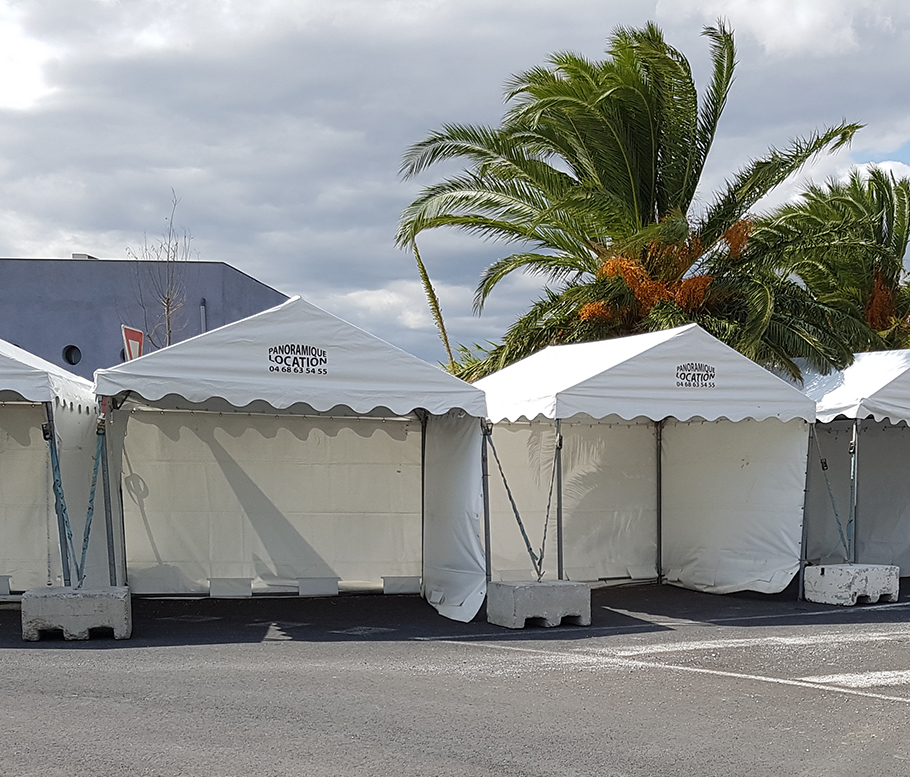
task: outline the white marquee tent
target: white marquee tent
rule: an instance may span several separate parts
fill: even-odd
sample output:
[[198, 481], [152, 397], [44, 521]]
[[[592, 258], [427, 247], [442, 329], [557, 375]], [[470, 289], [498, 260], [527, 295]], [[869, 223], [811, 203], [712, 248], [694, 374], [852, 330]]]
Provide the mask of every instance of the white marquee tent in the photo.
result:
[[[81, 562], [83, 531], [85, 525], [96, 443], [97, 413], [91, 383], [0, 339], [0, 575], [10, 576], [10, 589], [17, 592], [52, 584], [76, 583], [72, 555], [65, 538], [66, 534], [61, 512], [65, 503], [73, 537], [76, 561]], [[94, 526], [88, 548], [86, 585], [109, 585], [107, 556], [102, 517]], [[64, 498], [60, 503], [55, 499], [53, 457], [59, 461], [60, 485]], [[67, 554], [67, 575], [63, 569], [62, 552]]]
[[910, 479], [906, 476], [910, 450], [910, 350], [858, 353], [853, 364], [842, 371], [824, 375], [805, 371], [803, 392], [817, 403], [816, 441], [811, 452], [808, 478], [807, 521], [807, 559], [814, 563], [854, 562], [900, 565], [902, 575], [910, 575]]
[[583, 344], [550, 347], [475, 384], [486, 392], [489, 418], [494, 422], [489, 468], [491, 509], [490, 550], [493, 575], [510, 580], [537, 575], [498, 470], [500, 462], [533, 552], [538, 556], [547, 526], [543, 570], [549, 580], [558, 576], [576, 580], [661, 578], [677, 585], [718, 593], [746, 590], [782, 591], [799, 569], [802, 518], [809, 424], [814, 418], [814, 406], [797, 390], [692, 324], [671, 330]]
[[115, 401], [111, 423], [124, 434], [122, 457], [124, 519], [130, 586], [137, 593], [205, 592], [212, 578], [251, 578], [253, 590], [292, 591], [296, 579], [336, 577], [349, 586], [376, 585], [385, 576], [420, 576], [425, 597], [446, 617], [470, 621], [482, 603], [486, 588], [479, 522], [481, 507], [481, 420], [486, 412], [483, 392], [296, 297], [275, 308], [96, 374], [96, 392]]

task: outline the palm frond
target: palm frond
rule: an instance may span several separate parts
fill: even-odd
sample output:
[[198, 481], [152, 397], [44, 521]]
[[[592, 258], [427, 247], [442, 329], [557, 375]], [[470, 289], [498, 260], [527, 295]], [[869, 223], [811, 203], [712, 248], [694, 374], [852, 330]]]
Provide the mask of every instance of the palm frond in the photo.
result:
[[454, 373], [455, 369], [455, 363], [437, 295], [422, 260], [416, 243], [413, 243], [413, 251], [421, 280], [433, 318], [448, 359], [448, 371]]
[[746, 215], [758, 201], [813, 158], [824, 151], [833, 152], [847, 145], [862, 125], [844, 122], [820, 133], [812, 133], [807, 139], [797, 138], [783, 151], [773, 148], [763, 157], [753, 161], [743, 169], [729, 182], [703, 217], [697, 231], [705, 245], [713, 244], [734, 222]]
[[481, 312], [487, 298], [497, 284], [511, 273], [519, 270], [545, 278], [548, 283], [557, 284], [568, 279], [578, 280], [584, 276], [593, 277], [594, 271], [589, 258], [572, 256], [565, 254], [547, 254], [517, 253], [499, 260], [495, 262], [483, 271], [475, 293], [474, 302], [474, 312]]

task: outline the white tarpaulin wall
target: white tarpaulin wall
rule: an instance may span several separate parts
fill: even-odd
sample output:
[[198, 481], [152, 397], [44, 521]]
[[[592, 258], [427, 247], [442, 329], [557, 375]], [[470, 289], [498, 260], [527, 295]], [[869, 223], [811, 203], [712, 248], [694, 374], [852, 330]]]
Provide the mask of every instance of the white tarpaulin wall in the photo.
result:
[[[559, 418], [562, 435], [564, 570], [569, 579], [641, 578], [656, 577], [659, 544], [662, 570], [670, 583], [716, 593], [749, 590], [771, 593], [783, 590], [798, 570], [809, 421], [814, 417], [813, 408], [798, 391], [693, 325], [674, 330], [582, 345], [551, 347], [481, 381], [495, 425], [492, 437], [535, 554], [539, 552], [554, 457], [555, 419]], [[492, 453], [490, 457], [491, 559], [495, 577], [532, 579], [533, 569]], [[556, 510], [553, 496], [545, 555], [547, 579], [556, 578]], [[658, 447], [662, 451], [658, 476]]]
[[770, 418], [763, 421], [664, 422], [663, 430], [662, 543], [665, 579], [691, 588], [718, 593], [752, 590], [771, 594], [785, 589], [799, 568], [807, 445], [809, 424], [798, 418], [785, 423]]
[[[63, 585], [60, 542], [54, 496], [49, 446], [43, 435], [42, 426], [48, 419], [48, 406], [54, 419], [62, 485], [77, 552], [80, 556], [96, 439], [96, 407], [89, 383], [8, 343], [0, 341], [0, 575], [10, 575], [11, 591], [22, 591], [51, 584]], [[99, 503], [88, 547], [86, 585], [109, 585], [104, 515]]]
[[441, 415], [430, 416], [427, 423], [427, 436], [425, 453], [424, 528], [424, 583], [425, 595], [441, 614], [456, 620], [468, 621], [478, 612], [486, 595], [484, 554], [479, 535], [479, 522], [482, 511], [481, 472], [481, 429], [478, 420], [457, 410]]
[[[652, 578], [656, 576], [656, 529], [655, 428], [652, 422], [634, 423], [615, 417], [599, 421], [563, 422], [563, 549], [566, 578], [574, 580], [594, 580], [602, 578]], [[550, 495], [556, 435], [554, 421], [541, 419], [531, 422], [502, 423], [495, 425], [491, 436], [534, 552], [540, 555], [548, 499], [551, 504], [544, 557], [545, 579], [557, 579], [556, 497]], [[492, 571], [495, 579], [534, 579], [534, 570], [497, 466], [490, 455], [491, 548]]]
[[[719, 594], [744, 589], [771, 593], [783, 590], [798, 570], [808, 424], [803, 421], [677, 421], [665, 420], [662, 431], [662, 568], [666, 581]], [[628, 422], [616, 418], [594, 422], [563, 422], [563, 546], [565, 577], [576, 580], [655, 578], [658, 541], [656, 431], [654, 422]], [[492, 437], [534, 552], [539, 554], [553, 461], [555, 429], [552, 421], [504, 423], [495, 425]], [[494, 460], [491, 467], [492, 568], [497, 579], [532, 579], [535, 572]], [[545, 560], [546, 579], [557, 579], [554, 497], [547, 533]]]
[[61, 575], [60, 551], [47, 442], [43, 439], [41, 426], [47, 420], [43, 404], [0, 404], [0, 532], [0, 574], [11, 575], [10, 588], [14, 591], [22, 591], [56, 582]]
[[[907, 463], [910, 459], [910, 428], [903, 422], [896, 424], [868, 419], [860, 423], [857, 464], [856, 561], [862, 563], [898, 565], [902, 576], [910, 575], [910, 480], [907, 476]], [[807, 507], [807, 559], [813, 563], [844, 563], [852, 560], [838, 530], [839, 517], [846, 542], [849, 547], [848, 526], [851, 510], [851, 448], [854, 420], [842, 419], [817, 425], [815, 431], [821, 456], [813, 448], [810, 458]], [[821, 468], [822, 457], [827, 464], [827, 474]]]
[[853, 561], [852, 533], [851, 450], [856, 425], [856, 458], [855, 561], [859, 563], [892, 564], [900, 567], [902, 576], [910, 575], [910, 480], [907, 476], [907, 463], [910, 459], [910, 350], [857, 353], [854, 363], [843, 371], [824, 375], [806, 372], [804, 392], [817, 403], [816, 444], [811, 450], [808, 478], [807, 515], [807, 559], [813, 563], [838, 563]]
[[421, 425], [415, 418], [407, 421], [256, 416], [235, 414], [135, 411], [129, 423], [123, 462], [125, 523], [132, 591], [142, 594], [207, 592], [210, 578], [252, 578], [254, 590], [296, 591], [297, 578], [336, 576], [347, 582], [382, 585], [382, 575], [420, 575], [421, 515]]
[[131, 587], [138, 593], [203, 592], [213, 577], [251, 578], [256, 589], [290, 590], [300, 577], [339, 577], [343, 584], [381, 585], [383, 576], [423, 576], [424, 595], [444, 616], [468, 621], [476, 614], [485, 593], [483, 553], [479, 538], [480, 498], [480, 420], [486, 408], [480, 391], [297, 298], [276, 308], [95, 375], [97, 392], [126, 402], [114, 416], [113, 425], [125, 433], [122, 458], [124, 520]]
[[480, 427], [477, 419], [457, 413], [427, 420], [426, 521], [421, 523], [421, 422], [415, 418], [384, 419], [166, 411], [135, 408], [116, 414], [115, 425], [128, 421], [123, 457], [124, 518], [131, 590], [137, 594], [205, 593], [212, 577], [251, 578], [254, 590], [293, 591], [302, 577], [338, 577], [349, 586], [382, 586], [382, 576], [423, 576], [428, 599], [446, 616], [456, 618], [478, 610], [484, 596], [482, 551], [477, 530], [480, 511]]

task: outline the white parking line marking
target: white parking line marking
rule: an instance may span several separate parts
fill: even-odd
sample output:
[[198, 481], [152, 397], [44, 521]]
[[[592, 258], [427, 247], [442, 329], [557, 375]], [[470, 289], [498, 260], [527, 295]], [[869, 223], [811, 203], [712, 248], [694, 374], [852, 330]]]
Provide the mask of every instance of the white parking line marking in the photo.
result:
[[601, 607], [605, 610], [659, 625], [669, 625], [673, 624], [688, 625], [708, 625], [741, 621], [751, 621], [800, 617], [808, 617], [829, 616], [837, 614], [852, 614], [882, 609], [910, 608], [910, 602], [898, 602], [871, 606], [867, 608], [835, 608], [787, 613], [760, 615], [746, 615], [707, 619], [700, 621], [685, 619], [678, 619], [606, 606]]
[[[601, 655], [598, 661], [606, 666], [629, 668], [651, 669], [713, 676], [823, 691], [840, 694], [910, 704], [910, 698], [870, 692], [851, 688], [806, 681], [802, 679], [789, 679], [687, 666], [651, 662]], [[570, 651], [563, 653], [556, 651], [486, 643], [469, 643], [478, 648], [536, 654], [556, 658], [562, 658], [574, 654], [579, 657], [591, 651]], [[452, 644], [464, 644], [459, 641]]]
[[867, 632], [859, 634], [848, 634], [826, 633], [808, 636], [797, 636], [789, 637], [777, 636], [691, 641], [617, 648], [596, 648], [595, 651], [620, 657], [628, 657], [641, 655], [684, 652], [765, 646], [782, 646], [791, 647], [910, 640], [910, 626], [885, 632]]
[[872, 671], [860, 673], [849, 673], [820, 676], [813, 676], [800, 678], [804, 681], [811, 683], [838, 685], [850, 688], [865, 688], [879, 686], [890, 686], [910, 684], [910, 670], [898, 670], [894, 671]]
[[671, 665], [658, 663], [634, 661], [627, 662], [644, 668], [656, 668], [701, 674], [756, 681], [764, 683], [792, 686], [806, 688], [813, 688], [847, 695], [851, 695], [910, 704], [910, 698], [883, 694], [873, 693], [838, 686], [781, 678], [777, 678], [702, 668]]

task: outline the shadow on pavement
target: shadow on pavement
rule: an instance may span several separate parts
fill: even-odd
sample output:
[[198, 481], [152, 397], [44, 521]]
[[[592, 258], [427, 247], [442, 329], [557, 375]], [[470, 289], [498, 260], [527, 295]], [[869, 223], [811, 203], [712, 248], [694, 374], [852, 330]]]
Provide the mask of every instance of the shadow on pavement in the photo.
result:
[[866, 623], [895, 623], [907, 620], [910, 596], [906, 579], [899, 605], [842, 608], [797, 601], [795, 581], [784, 593], [773, 595], [746, 593], [717, 596], [656, 584], [600, 588], [592, 591], [592, 623], [591, 627], [563, 626], [550, 629], [531, 626], [516, 631], [487, 624], [483, 610], [471, 623], [460, 623], [443, 618], [419, 596], [363, 594], [346, 594], [329, 598], [259, 597], [232, 600], [201, 598], [133, 598], [133, 637], [121, 642], [102, 635], [87, 641], [66, 641], [53, 635], [34, 643], [21, 641], [20, 612], [14, 609], [0, 609], [0, 649], [129, 649], [154, 646], [230, 644], [275, 641], [330, 642], [463, 640], [528, 641], [575, 641], [618, 634], [652, 633], [694, 624], [743, 627], [754, 626]]

